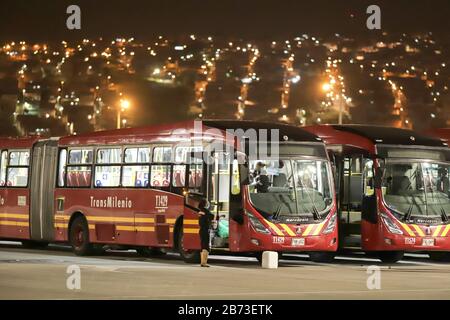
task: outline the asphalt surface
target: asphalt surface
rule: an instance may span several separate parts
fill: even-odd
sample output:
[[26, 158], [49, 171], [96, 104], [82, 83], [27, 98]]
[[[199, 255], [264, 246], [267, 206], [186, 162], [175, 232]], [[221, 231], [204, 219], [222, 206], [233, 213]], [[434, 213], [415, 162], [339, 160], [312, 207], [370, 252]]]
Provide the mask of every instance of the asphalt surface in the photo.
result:
[[[16, 243], [0, 242], [0, 299], [213, 299], [450, 299], [450, 264], [432, 262], [424, 255], [408, 255], [405, 259], [394, 265], [386, 265], [357, 253], [346, 256], [339, 256], [333, 264], [313, 263], [304, 255], [297, 254], [287, 255], [280, 260], [278, 269], [262, 269], [256, 258], [232, 256], [211, 256], [209, 268], [201, 268], [197, 265], [185, 264], [175, 253], [157, 258], [142, 258], [133, 251], [107, 251], [103, 256], [87, 257], [78, 257], [73, 255], [66, 246], [51, 246], [44, 250], [35, 250], [25, 249]], [[69, 266], [80, 267], [80, 289], [76, 288], [73, 274], [67, 273]], [[379, 270], [380, 282], [376, 281], [373, 273], [368, 273], [368, 267], [375, 268], [369, 270]]]

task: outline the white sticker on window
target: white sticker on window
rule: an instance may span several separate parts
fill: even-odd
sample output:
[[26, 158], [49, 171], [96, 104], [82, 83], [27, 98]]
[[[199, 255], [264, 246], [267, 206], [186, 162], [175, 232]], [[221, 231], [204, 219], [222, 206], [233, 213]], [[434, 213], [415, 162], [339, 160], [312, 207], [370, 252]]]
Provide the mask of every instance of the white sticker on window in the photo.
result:
[[18, 206], [26, 206], [26, 196], [18, 196], [18, 203], [17, 201]]

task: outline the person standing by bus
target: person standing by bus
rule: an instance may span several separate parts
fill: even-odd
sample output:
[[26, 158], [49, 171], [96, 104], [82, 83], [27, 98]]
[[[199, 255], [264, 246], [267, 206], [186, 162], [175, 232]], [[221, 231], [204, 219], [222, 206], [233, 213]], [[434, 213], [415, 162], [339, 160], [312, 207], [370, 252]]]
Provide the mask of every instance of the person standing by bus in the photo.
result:
[[201, 244], [201, 267], [210, 267], [207, 263], [209, 253], [210, 249], [210, 230], [212, 222], [215, 216], [210, 212], [209, 207], [209, 203], [206, 199], [202, 199], [199, 203], [198, 207], [199, 209], [199, 222], [200, 230], [199, 232]]

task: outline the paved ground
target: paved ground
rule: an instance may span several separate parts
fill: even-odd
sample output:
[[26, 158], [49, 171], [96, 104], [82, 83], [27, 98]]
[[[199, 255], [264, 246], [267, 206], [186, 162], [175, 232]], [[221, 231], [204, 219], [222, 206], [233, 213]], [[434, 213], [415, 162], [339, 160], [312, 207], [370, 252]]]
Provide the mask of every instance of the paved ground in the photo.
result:
[[[92, 257], [75, 257], [67, 247], [52, 246], [45, 250], [27, 250], [17, 244], [0, 242], [0, 299], [450, 299], [450, 264], [430, 262], [425, 255], [409, 256], [396, 265], [389, 266], [357, 254], [338, 258], [334, 264], [322, 264], [312, 263], [304, 255], [289, 255], [280, 261], [279, 268], [274, 270], [262, 269], [254, 258], [227, 256], [213, 256], [210, 260], [212, 268], [201, 268], [196, 265], [185, 264], [174, 253], [162, 258], [141, 258], [134, 251], [122, 252], [107, 252], [104, 256]], [[71, 265], [79, 265], [81, 272], [81, 290], [68, 290], [66, 284], [69, 275], [66, 268]], [[368, 275], [367, 270], [368, 266], [378, 266], [381, 271], [381, 289], [369, 290], [367, 286]]]

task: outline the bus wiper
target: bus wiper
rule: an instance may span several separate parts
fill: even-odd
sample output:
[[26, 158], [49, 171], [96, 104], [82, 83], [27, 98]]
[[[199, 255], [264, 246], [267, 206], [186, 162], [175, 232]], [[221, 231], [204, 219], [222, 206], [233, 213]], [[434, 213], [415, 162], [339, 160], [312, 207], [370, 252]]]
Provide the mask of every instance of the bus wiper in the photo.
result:
[[448, 222], [449, 219], [446, 213], [445, 212], [444, 208], [441, 206], [441, 215], [443, 222]]
[[312, 215], [313, 213], [314, 220], [321, 220], [322, 218], [316, 206], [310, 193], [304, 185], [303, 181], [301, 181], [302, 185], [301, 191], [306, 193], [311, 203]]
[[407, 212], [404, 217], [404, 221], [406, 222], [409, 221], [410, 218], [412, 214], [413, 205], [415, 204], [411, 203], [410, 207], [408, 208]]
[[272, 216], [272, 220], [278, 220], [278, 217], [281, 211], [282, 203], [283, 202], [280, 202], [275, 212], [274, 212]]
[[312, 203], [312, 207], [313, 215], [315, 220], [321, 220], [322, 218], [317, 208], [314, 203]]

